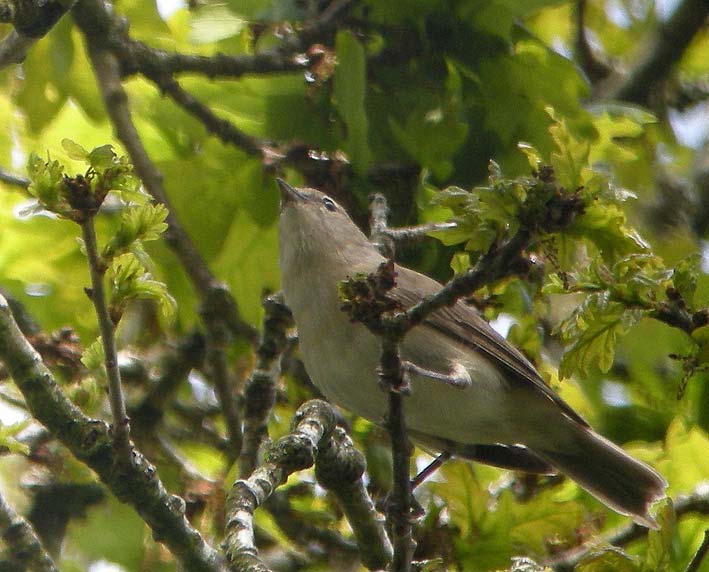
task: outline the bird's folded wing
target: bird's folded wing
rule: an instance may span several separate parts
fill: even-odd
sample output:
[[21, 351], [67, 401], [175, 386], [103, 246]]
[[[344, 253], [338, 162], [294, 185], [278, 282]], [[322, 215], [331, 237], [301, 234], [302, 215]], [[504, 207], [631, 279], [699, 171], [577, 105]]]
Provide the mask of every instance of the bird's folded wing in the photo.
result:
[[[524, 384], [537, 391], [553, 402], [570, 418], [588, 428], [588, 423], [556, 394], [543, 381], [532, 364], [514, 347], [499, 334], [472, 308], [459, 301], [452, 306], [443, 308], [434, 312], [425, 319], [423, 327], [430, 327], [461, 344], [480, 353], [496, 364], [500, 364], [509, 375], [510, 381]], [[415, 293], [407, 288], [407, 284], [415, 283], [419, 289], [422, 285], [421, 274], [417, 273], [415, 278], [407, 279], [407, 274], [415, 272], [403, 267], [397, 267], [397, 285], [389, 294], [407, 309], [420, 301], [421, 293]], [[437, 292], [442, 286], [434, 280], [426, 277], [424, 295], [431, 295]]]

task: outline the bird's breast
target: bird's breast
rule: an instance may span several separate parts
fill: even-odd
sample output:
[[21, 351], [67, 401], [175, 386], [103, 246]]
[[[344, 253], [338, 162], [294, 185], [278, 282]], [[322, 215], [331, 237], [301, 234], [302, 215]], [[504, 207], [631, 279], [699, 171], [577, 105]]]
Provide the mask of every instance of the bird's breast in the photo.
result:
[[[301, 352], [310, 378], [329, 400], [356, 414], [379, 424], [384, 422], [388, 406], [387, 395], [379, 386], [377, 374], [380, 352], [380, 340], [361, 324], [351, 322], [341, 309], [342, 304], [337, 295], [337, 278], [326, 281], [313, 280], [314, 273], [310, 271], [300, 284], [297, 280], [284, 280], [284, 294], [298, 327]], [[510, 413], [509, 392], [503, 375], [485, 358], [430, 328], [419, 326], [407, 334], [401, 345], [402, 358], [430, 370], [447, 373], [453, 363], [461, 363], [470, 374], [473, 382], [472, 387], [461, 389], [418, 375], [411, 376], [412, 392], [405, 402], [407, 423], [411, 429], [463, 443], [509, 442]]]

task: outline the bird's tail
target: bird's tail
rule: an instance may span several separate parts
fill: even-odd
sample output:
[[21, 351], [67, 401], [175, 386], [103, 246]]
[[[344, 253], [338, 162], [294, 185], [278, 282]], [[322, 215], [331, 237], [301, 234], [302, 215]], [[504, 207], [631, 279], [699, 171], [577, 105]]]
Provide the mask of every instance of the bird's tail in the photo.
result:
[[666, 482], [655, 470], [630, 456], [617, 446], [586, 427], [570, 424], [568, 428], [570, 432], [565, 446], [553, 451], [537, 450], [539, 454], [601, 501], [618, 512], [630, 516], [638, 523], [651, 528], [658, 528], [657, 523], [648, 510], [652, 503], [665, 496]]

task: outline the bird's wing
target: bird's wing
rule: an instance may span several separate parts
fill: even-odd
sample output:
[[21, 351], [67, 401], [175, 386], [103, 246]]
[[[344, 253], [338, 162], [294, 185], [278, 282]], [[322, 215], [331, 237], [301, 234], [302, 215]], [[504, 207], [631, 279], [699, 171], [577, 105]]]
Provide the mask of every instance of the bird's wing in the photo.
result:
[[[503, 366], [512, 382], [520, 383], [540, 393], [559, 407], [567, 416], [585, 427], [589, 426], [587, 422], [567, 404], [543, 381], [534, 367], [522, 354], [499, 334], [472, 308], [459, 301], [452, 306], [435, 311], [426, 318], [424, 325], [434, 329], [457, 342], [482, 354], [493, 363]], [[414, 293], [407, 286], [415, 282], [418, 290], [422, 286], [427, 290], [422, 294], [429, 295], [436, 293], [442, 287], [438, 282], [407, 268], [397, 266], [397, 286], [389, 294], [407, 309], [420, 301], [421, 293]], [[421, 280], [422, 275], [426, 281]]]

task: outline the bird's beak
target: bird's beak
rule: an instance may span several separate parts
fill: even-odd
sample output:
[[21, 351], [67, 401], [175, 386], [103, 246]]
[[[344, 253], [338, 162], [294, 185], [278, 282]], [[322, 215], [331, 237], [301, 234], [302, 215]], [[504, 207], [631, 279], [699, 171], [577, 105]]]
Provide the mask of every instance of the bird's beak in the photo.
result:
[[300, 191], [296, 188], [291, 186], [282, 179], [278, 177], [276, 180], [278, 184], [280, 190], [281, 198], [281, 204], [282, 206], [290, 202], [300, 202], [305, 200], [306, 196]]

